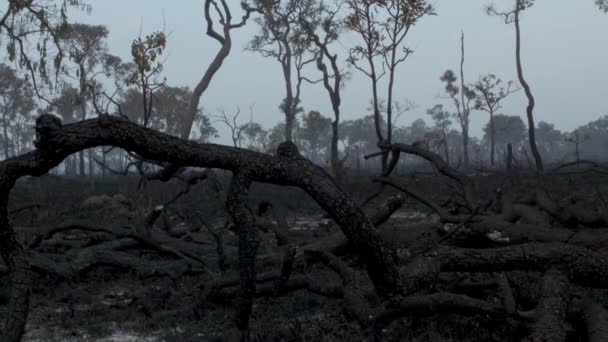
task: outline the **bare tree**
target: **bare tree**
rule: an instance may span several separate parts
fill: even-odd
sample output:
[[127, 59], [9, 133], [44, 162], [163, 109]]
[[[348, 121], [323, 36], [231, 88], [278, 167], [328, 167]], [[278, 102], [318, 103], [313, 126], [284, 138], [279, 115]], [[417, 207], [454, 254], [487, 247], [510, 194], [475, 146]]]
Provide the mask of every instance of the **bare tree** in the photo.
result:
[[533, 113], [535, 105], [535, 100], [530, 87], [524, 77], [521, 56], [521, 41], [520, 18], [521, 12], [530, 7], [534, 4], [534, 0], [514, 0], [515, 4], [513, 9], [509, 11], [499, 11], [492, 6], [488, 6], [486, 10], [489, 15], [502, 16], [507, 24], [513, 23], [515, 27], [515, 46], [516, 67], [519, 82], [523, 88], [527, 98], [528, 102], [526, 109], [528, 124], [528, 138], [535, 163], [537, 171], [543, 171], [543, 165], [542, 158], [538, 150], [535, 137], [535, 126]]
[[[207, 24], [207, 35], [218, 42], [221, 46], [211, 63], [205, 71], [202, 78], [195, 87], [191, 98], [186, 117], [186, 121], [180, 136], [185, 139], [189, 138], [198, 110], [201, 98], [203, 94], [209, 86], [214, 76], [221, 67], [224, 61], [228, 56], [232, 47], [232, 30], [245, 26], [251, 14], [256, 10], [245, 1], [240, 2], [243, 14], [239, 22], [233, 22], [233, 16], [232, 11], [226, 0], [205, 0], [204, 7], [204, 13]], [[212, 13], [215, 13], [221, 29], [219, 33], [216, 29]]]
[[238, 121], [241, 111], [240, 107], [237, 107], [235, 114], [229, 115], [223, 108], [218, 111], [222, 114], [216, 116], [217, 121], [223, 124], [229, 128], [234, 148], [241, 148], [242, 146], [243, 135], [249, 127], [253, 122], [253, 108], [254, 107], [250, 106], [250, 112], [251, 116], [249, 122], [243, 124], [239, 124]]
[[506, 86], [502, 86], [502, 80], [493, 74], [489, 74], [480, 78], [473, 86], [475, 93], [475, 109], [484, 111], [488, 113], [490, 117], [489, 121], [491, 130], [491, 165], [494, 165], [495, 161], [495, 135], [494, 114], [500, 114], [499, 112], [502, 107], [500, 103], [504, 99], [511, 94], [519, 90], [519, 88], [513, 87], [513, 81], [507, 82]]

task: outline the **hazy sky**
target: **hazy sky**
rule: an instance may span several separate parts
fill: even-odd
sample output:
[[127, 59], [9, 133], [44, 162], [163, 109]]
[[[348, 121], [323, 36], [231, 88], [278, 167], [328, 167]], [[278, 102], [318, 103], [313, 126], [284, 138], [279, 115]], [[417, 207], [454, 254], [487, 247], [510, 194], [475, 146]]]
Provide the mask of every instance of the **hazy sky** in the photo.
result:
[[[522, 19], [522, 52], [525, 75], [537, 99], [536, 120], [554, 122], [559, 129], [568, 130], [608, 113], [608, 15], [599, 11], [592, 0], [537, 0], [535, 6], [526, 12]], [[465, 81], [472, 82], [483, 74], [491, 72], [505, 80], [515, 80], [514, 29], [500, 18], [487, 16], [482, 9], [488, 0], [435, 0], [437, 16], [426, 17], [411, 30], [407, 43], [415, 52], [398, 70], [395, 95], [397, 100], [408, 99], [418, 104], [418, 108], [400, 119], [399, 124], [407, 124], [419, 117], [427, 118], [426, 109], [445, 100], [437, 98], [443, 86], [438, 77], [448, 68], [456, 70], [459, 65], [460, 52], [459, 41], [461, 28], [465, 34]], [[164, 72], [170, 85], [194, 87], [219, 47], [217, 43], [205, 35], [202, 0], [92, 0], [93, 9], [90, 15], [79, 13], [71, 17], [85, 23], [107, 25], [110, 31], [109, 42], [110, 52], [129, 60], [131, 41], [141, 33], [145, 34], [164, 28], [169, 35]], [[233, 31], [233, 51], [200, 102], [209, 114], [222, 107], [229, 112], [240, 106], [247, 114], [249, 105], [255, 104], [254, 119], [269, 127], [283, 116], [276, 108], [285, 95], [281, 70], [277, 62], [243, 50], [258, 28], [252, 20], [246, 27]], [[371, 92], [369, 81], [354, 69], [353, 76], [343, 91], [342, 119], [358, 118], [366, 114]], [[304, 86], [302, 100], [306, 110], [318, 110], [331, 117], [331, 108], [325, 91], [321, 85]], [[518, 92], [505, 103], [504, 114], [525, 116], [525, 98], [523, 92]], [[480, 135], [482, 126], [488, 119], [484, 112], [472, 112], [472, 128], [473, 135]], [[352, 38], [346, 38], [334, 47], [343, 61]], [[494, 0], [496, 6], [511, 6], [512, 0]], [[229, 0], [237, 12], [239, 0]], [[316, 70], [310, 69], [310, 76], [317, 76]]]

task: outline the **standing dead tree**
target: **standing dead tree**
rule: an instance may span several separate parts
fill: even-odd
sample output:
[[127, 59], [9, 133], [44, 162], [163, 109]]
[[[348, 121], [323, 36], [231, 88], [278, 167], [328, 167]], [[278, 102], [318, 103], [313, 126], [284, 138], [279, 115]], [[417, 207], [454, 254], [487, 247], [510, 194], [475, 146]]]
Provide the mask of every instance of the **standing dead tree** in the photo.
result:
[[249, 121], [245, 123], [241, 124], [238, 123], [238, 119], [241, 113], [241, 109], [237, 107], [237, 111], [232, 115], [228, 115], [225, 110], [221, 109], [221, 115], [217, 115], [217, 121], [223, 123], [230, 130], [232, 142], [234, 147], [240, 148], [242, 145], [243, 135], [252, 124], [253, 122], [253, 106], [250, 106], [250, 112], [251, 116]]
[[534, 4], [534, 0], [514, 0], [515, 4], [513, 10], [509, 11], [499, 11], [492, 6], [488, 6], [486, 10], [489, 15], [502, 16], [506, 24], [514, 23], [516, 36], [515, 39], [515, 52], [517, 73], [519, 82], [523, 88], [528, 101], [526, 109], [528, 124], [528, 138], [531, 151], [533, 155], [537, 171], [542, 172], [543, 170], [543, 165], [542, 158], [537, 147], [535, 135], [535, 125], [533, 113], [535, 105], [535, 100], [530, 87], [524, 77], [521, 56], [521, 39], [520, 18], [521, 12], [529, 8]]
[[[214, 76], [221, 67], [223, 63], [230, 53], [232, 46], [232, 30], [244, 27], [251, 15], [256, 9], [248, 4], [245, 0], [241, 2], [241, 7], [244, 12], [239, 22], [233, 22], [233, 15], [227, 0], [205, 0], [204, 7], [204, 13], [207, 24], [207, 35], [219, 43], [221, 47], [204, 73], [202, 78], [193, 90], [189, 105], [185, 123], [182, 128], [180, 135], [183, 139], [188, 139], [197, 115], [201, 97], [209, 86]], [[220, 33], [216, 30], [213, 12], [217, 15], [219, 24], [221, 28]]]

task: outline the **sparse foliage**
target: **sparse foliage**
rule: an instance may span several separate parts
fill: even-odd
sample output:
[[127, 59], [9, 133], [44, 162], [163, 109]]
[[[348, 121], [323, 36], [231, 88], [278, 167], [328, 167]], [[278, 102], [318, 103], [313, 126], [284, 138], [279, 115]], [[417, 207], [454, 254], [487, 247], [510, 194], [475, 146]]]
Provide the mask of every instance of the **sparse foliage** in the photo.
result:
[[512, 81], [507, 82], [504, 86], [501, 79], [496, 77], [494, 74], [487, 74], [479, 79], [476, 83], [472, 85], [475, 96], [474, 108], [488, 113], [490, 117], [490, 121], [489, 122], [491, 130], [490, 134], [491, 146], [491, 155], [490, 160], [492, 166], [495, 162], [495, 150], [494, 127], [494, 114], [500, 114], [501, 102], [502, 101], [511, 94], [519, 90], [520, 89], [515, 87]]

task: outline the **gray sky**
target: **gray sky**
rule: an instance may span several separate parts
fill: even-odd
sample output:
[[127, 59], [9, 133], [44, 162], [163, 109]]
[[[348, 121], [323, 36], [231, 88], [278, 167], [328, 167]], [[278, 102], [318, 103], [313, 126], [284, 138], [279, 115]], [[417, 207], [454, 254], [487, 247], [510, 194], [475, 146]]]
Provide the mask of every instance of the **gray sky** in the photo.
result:
[[[608, 15], [599, 11], [592, 0], [537, 0], [535, 6], [527, 11], [522, 19], [522, 53], [525, 74], [537, 100], [536, 120], [554, 122], [559, 129], [568, 130], [608, 113]], [[426, 118], [425, 111], [437, 103], [450, 103], [437, 97], [443, 87], [438, 77], [448, 68], [458, 70], [460, 54], [459, 40], [461, 28], [465, 34], [465, 81], [472, 82], [485, 73], [492, 72], [504, 80], [515, 80], [514, 29], [499, 18], [486, 16], [483, 10], [486, 0], [435, 0], [437, 16], [425, 17], [411, 32], [406, 44], [416, 51], [398, 70], [395, 92], [397, 100], [410, 99], [420, 106], [401, 118], [398, 124], [408, 124], [417, 118]], [[202, 0], [104, 0], [92, 1], [93, 9], [90, 15], [79, 13], [71, 17], [82, 22], [107, 25], [110, 31], [109, 42], [110, 52], [129, 60], [131, 41], [139, 35], [162, 29], [163, 21], [169, 37], [164, 71], [170, 85], [194, 87], [218, 49], [218, 44], [205, 35]], [[243, 50], [257, 29], [257, 25], [251, 21], [245, 28], [233, 31], [233, 51], [200, 102], [209, 114], [222, 107], [231, 112], [239, 105], [246, 114], [250, 104], [255, 104], [254, 119], [269, 128], [283, 116], [276, 108], [285, 95], [280, 67], [277, 62]], [[343, 91], [342, 119], [358, 118], [366, 114], [371, 92], [369, 81], [354, 69], [353, 76]], [[325, 91], [321, 85], [304, 86], [302, 100], [306, 110], [318, 110], [331, 117], [331, 108]], [[525, 116], [525, 98], [523, 92], [518, 92], [505, 103], [504, 114]], [[488, 117], [482, 112], [472, 112], [472, 134], [479, 136]], [[345, 59], [353, 38], [346, 38], [334, 47], [341, 59]], [[510, 6], [512, 0], [494, 0], [496, 6]], [[230, 0], [236, 10], [240, 1]], [[316, 70], [310, 70], [312, 76], [316, 76]]]

